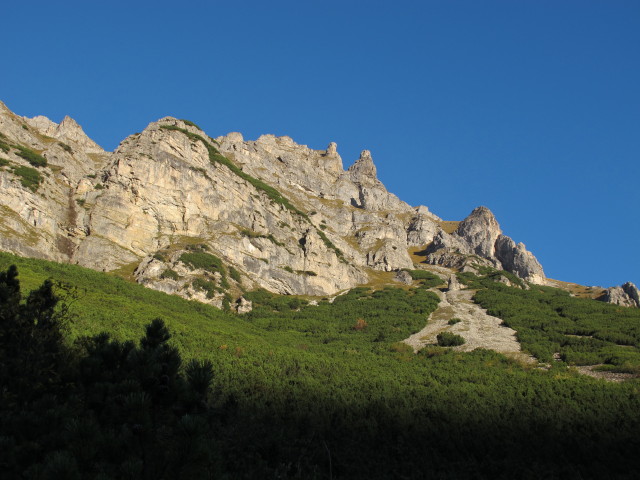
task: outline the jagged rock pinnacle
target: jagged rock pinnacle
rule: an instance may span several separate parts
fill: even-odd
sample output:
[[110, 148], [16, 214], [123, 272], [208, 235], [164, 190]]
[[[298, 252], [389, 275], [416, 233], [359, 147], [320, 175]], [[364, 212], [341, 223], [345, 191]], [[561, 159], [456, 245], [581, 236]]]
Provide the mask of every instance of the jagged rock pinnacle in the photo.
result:
[[226, 139], [227, 141], [240, 143], [244, 141], [243, 135], [241, 133], [237, 132], [231, 132], [227, 134]]
[[466, 240], [468, 244], [473, 246], [474, 253], [486, 258], [493, 257], [495, 250], [494, 246], [498, 237], [502, 232], [498, 223], [493, 214], [487, 207], [479, 206], [473, 210], [469, 216], [461, 222], [455, 233]]
[[377, 180], [377, 171], [372, 158], [371, 154], [369, 150], [363, 150], [360, 155], [359, 159], [348, 169], [351, 175], [352, 180], [357, 182]]
[[330, 142], [327, 148], [326, 153], [327, 156], [333, 156], [337, 155], [337, 144], [334, 142]]
[[103, 149], [86, 135], [86, 134], [80, 125], [72, 118], [68, 116], [65, 116], [57, 128], [54, 137], [75, 142], [82, 145], [87, 152], [94, 153], [102, 153]]

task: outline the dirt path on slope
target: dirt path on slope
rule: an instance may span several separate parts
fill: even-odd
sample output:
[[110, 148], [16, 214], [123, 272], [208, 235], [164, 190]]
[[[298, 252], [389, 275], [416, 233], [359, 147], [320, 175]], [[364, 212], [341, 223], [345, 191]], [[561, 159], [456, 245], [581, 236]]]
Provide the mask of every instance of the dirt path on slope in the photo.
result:
[[[516, 337], [515, 330], [501, 325], [501, 319], [488, 315], [486, 311], [472, 301], [473, 290], [455, 290], [444, 293], [437, 289], [432, 289], [440, 298], [439, 306], [429, 317], [427, 324], [423, 329], [402, 341], [411, 346], [416, 352], [427, 345], [433, 345], [437, 343], [436, 336], [443, 331], [448, 331], [462, 336], [466, 343], [453, 349], [461, 351], [470, 351], [480, 348], [490, 349], [528, 363], [538, 363], [533, 357], [522, 352]], [[454, 325], [448, 325], [448, 321], [452, 318], [457, 318], [462, 321]]]

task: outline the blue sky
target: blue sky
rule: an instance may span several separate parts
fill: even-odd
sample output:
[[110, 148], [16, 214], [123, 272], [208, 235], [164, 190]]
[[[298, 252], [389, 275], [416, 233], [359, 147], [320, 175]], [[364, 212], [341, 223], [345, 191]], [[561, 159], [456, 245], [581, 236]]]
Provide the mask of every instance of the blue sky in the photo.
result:
[[160, 2], [11, 2], [3, 6], [0, 87], [0, 99], [21, 116], [45, 115], [58, 122], [68, 113], [103, 147], [111, 150], [128, 135], [142, 130], [148, 123], [166, 115], [192, 119], [212, 137], [238, 130], [249, 140], [265, 133], [290, 136], [297, 142], [320, 150], [334, 140], [347, 167], [364, 148], [370, 150], [386, 187], [412, 205], [424, 204], [444, 219], [462, 219], [477, 205], [487, 205], [496, 215], [505, 233], [526, 244], [541, 262], [548, 277], [591, 285], [613, 286], [629, 280], [640, 285], [640, 191], [640, 1], [395, 1], [310, 1]]

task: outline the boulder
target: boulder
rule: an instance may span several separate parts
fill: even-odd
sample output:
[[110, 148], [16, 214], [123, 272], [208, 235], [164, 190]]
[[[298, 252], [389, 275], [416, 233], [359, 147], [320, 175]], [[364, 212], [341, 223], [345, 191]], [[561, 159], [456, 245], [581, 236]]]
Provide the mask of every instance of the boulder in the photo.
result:
[[405, 284], [410, 285], [412, 284], [413, 280], [410, 274], [405, 270], [399, 270], [394, 277], [394, 280], [401, 283]]
[[243, 297], [240, 297], [236, 302], [236, 310], [238, 314], [243, 314], [248, 313], [252, 311], [252, 302], [248, 300]]

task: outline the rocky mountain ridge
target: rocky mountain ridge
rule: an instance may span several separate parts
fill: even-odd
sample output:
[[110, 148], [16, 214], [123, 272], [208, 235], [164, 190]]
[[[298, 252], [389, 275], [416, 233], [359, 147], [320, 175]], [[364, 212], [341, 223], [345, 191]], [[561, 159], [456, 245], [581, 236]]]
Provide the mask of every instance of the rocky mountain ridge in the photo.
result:
[[600, 300], [622, 306], [640, 308], [640, 290], [631, 282], [627, 282], [620, 286], [611, 287], [605, 290]]
[[507, 270], [532, 283], [545, 284], [544, 270], [530, 252], [503, 234], [493, 214], [486, 207], [478, 207], [450, 234], [445, 230], [443, 221], [424, 206], [412, 207], [388, 191], [379, 180], [370, 151], [365, 150], [351, 167], [345, 170], [335, 142], [323, 150], [313, 150], [288, 138], [265, 135], [248, 142], [237, 132], [213, 139], [191, 122], [166, 116], [123, 141], [114, 152], [104, 151], [68, 116], [59, 125], [44, 117], [25, 118], [14, 114], [0, 101], [0, 208], [4, 211], [0, 223], [0, 249], [27, 256], [74, 263], [105, 271], [117, 270], [150, 287], [222, 306], [248, 289], [259, 287], [282, 294], [327, 295], [368, 282], [372, 273], [414, 268], [408, 249], [423, 246], [430, 264], [468, 271], [486, 266]]

